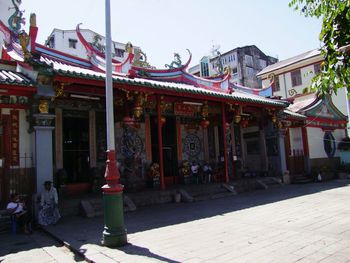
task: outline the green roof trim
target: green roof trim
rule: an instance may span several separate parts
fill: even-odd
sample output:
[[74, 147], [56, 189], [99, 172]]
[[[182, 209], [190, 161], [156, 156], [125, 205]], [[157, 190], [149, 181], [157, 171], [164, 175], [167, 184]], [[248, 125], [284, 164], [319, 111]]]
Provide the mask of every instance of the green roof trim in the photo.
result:
[[[130, 79], [126, 77], [113, 76], [113, 82], [115, 83], [128, 84], [140, 86], [144, 86], [160, 90], [166, 90], [178, 92], [184, 92], [190, 94], [195, 94], [208, 96], [212, 97], [232, 100], [242, 102], [253, 103], [257, 104], [274, 106], [279, 107], [286, 107], [290, 104], [284, 101], [280, 101], [269, 99], [255, 95], [250, 94], [239, 91], [235, 91], [231, 94], [219, 92], [212, 90], [208, 90], [201, 88], [199, 88], [186, 84], [170, 82], [164, 82], [153, 80], [136, 78], [134, 79]], [[105, 80], [104, 73], [93, 74], [87, 73], [77, 72], [69, 70], [57, 69], [53, 70], [60, 75], [72, 77], [86, 78], [92, 80]]]

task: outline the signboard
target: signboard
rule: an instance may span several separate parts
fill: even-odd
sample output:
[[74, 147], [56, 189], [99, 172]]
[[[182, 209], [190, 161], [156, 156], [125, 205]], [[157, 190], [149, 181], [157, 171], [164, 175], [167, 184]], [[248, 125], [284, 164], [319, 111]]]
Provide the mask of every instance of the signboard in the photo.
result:
[[191, 117], [195, 116], [195, 113], [199, 111], [199, 106], [195, 105], [190, 105], [179, 103], [175, 103], [174, 108], [174, 114], [178, 116], [184, 116]]
[[11, 135], [11, 166], [18, 166], [19, 164], [19, 111], [17, 110], [12, 110], [10, 111]]

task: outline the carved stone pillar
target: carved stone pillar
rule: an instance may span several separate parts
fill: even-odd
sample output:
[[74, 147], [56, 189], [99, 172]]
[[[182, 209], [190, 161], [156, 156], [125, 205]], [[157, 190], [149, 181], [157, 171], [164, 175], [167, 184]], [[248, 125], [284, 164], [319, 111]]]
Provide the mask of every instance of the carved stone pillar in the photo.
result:
[[278, 169], [282, 177], [287, 170], [286, 149], [285, 151], [285, 141], [286, 131], [283, 129], [279, 129], [277, 132], [277, 139], [279, 154], [279, 169]]
[[34, 121], [35, 139], [35, 151], [36, 173], [36, 193], [39, 193], [43, 191], [44, 187], [43, 185], [45, 181], [53, 181], [53, 154], [52, 137], [53, 131], [55, 127], [52, 125], [55, 115], [46, 113], [41, 113], [37, 114], [33, 114]]

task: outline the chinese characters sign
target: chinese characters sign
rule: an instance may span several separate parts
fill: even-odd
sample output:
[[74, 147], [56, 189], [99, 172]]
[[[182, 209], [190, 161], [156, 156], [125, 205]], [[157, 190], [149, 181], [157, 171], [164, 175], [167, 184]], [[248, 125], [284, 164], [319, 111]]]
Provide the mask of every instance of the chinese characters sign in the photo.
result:
[[18, 166], [19, 164], [19, 111], [15, 110], [11, 110], [10, 113], [11, 133], [11, 140], [10, 138], [11, 144], [11, 166]]

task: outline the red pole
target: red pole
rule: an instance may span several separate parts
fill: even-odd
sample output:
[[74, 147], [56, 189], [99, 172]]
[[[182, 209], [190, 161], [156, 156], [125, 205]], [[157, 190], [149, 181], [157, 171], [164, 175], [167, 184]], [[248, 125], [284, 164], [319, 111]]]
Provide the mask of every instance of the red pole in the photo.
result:
[[223, 139], [224, 155], [224, 159], [225, 177], [225, 182], [227, 183], [229, 182], [228, 169], [228, 162], [227, 149], [226, 132], [226, 120], [225, 109], [225, 105], [223, 102], [221, 105], [222, 121]]
[[163, 153], [163, 147], [162, 130], [162, 126], [163, 124], [161, 120], [161, 99], [159, 95], [157, 97], [157, 116], [158, 134], [158, 144], [159, 158], [160, 176], [160, 186], [161, 190], [165, 190], [164, 173]]

